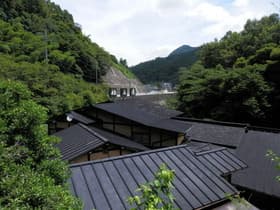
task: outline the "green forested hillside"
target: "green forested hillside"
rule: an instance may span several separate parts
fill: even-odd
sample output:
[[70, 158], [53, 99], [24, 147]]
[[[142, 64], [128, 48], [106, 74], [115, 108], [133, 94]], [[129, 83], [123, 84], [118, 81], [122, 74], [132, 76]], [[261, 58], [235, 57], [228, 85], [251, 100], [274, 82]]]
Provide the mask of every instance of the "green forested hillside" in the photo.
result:
[[[81, 106], [85, 104], [104, 99], [106, 97], [102, 87], [92, 85], [82, 80], [95, 81], [95, 72], [96, 68], [100, 74], [105, 72], [106, 65], [110, 65], [110, 55], [95, 44], [91, 43], [89, 39], [82, 34], [80, 29], [74, 24], [72, 16], [67, 11], [63, 11], [56, 5], [48, 1], [40, 0], [33, 1], [21, 0], [2, 0], [0, 7], [0, 77], [5, 79], [18, 80], [26, 83], [34, 95], [34, 99], [49, 109], [51, 116], [62, 112], [66, 110]], [[62, 73], [73, 73], [67, 75]]]
[[96, 44], [91, 42], [89, 38], [83, 35], [78, 24], [75, 24], [71, 15], [66, 11], [62, 11], [59, 6], [49, 1], [41, 0], [2, 0], [0, 8], [0, 18], [8, 24], [1, 23], [2, 32], [1, 39], [1, 46], [2, 52], [17, 56], [22, 56], [18, 59], [22, 61], [33, 62], [41, 62], [45, 60], [45, 50], [48, 50], [49, 63], [56, 65], [64, 72], [68, 72], [80, 74], [81, 76], [89, 81], [95, 81], [95, 69], [101, 75], [105, 73], [106, 69], [113, 63], [111, 56]]
[[280, 112], [279, 108], [280, 102], [280, 21], [278, 15], [274, 14], [259, 20], [248, 20], [243, 29], [240, 33], [228, 31], [222, 39], [203, 45], [199, 51], [199, 61], [190, 68], [183, 68], [180, 80], [180, 85], [178, 93], [179, 102], [178, 106], [181, 110], [185, 111], [188, 116], [203, 118], [209, 118], [228, 121], [249, 122], [253, 124], [273, 126], [280, 127], [277, 123], [280, 116]]
[[47, 107], [50, 115], [58, 114], [64, 111], [82, 106], [87, 103], [91, 103], [106, 99], [105, 88], [100, 84], [94, 86], [92, 82], [100, 82], [100, 77], [106, 73], [107, 69], [111, 66], [123, 70], [125, 67], [120, 64], [114, 56], [105, 51], [95, 43], [92, 43], [89, 37], [82, 34], [80, 26], [73, 21], [73, 17], [66, 11], [61, 10], [59, 6], [47, 0], [1, 0], [0, 9], [0, 78], [23, 81], [34, 94], [34, 98], [41, 104]]
[[196, 54], [197, 48], [192, 48], [185, 52], [180, 50], [176, 53], [170, 54], [170, 56], [163, 58], [157, 58], [153, 60], [142, 63], [139, 64], [133, 67], [131, 67], [132, 70], [139, 79], [144, 83], [170, 82], [174, 84], [178, 83], [178, 76], [179, 68], [182, 67], [186, 67], [190, 66], [195, 62], [197, 58]]

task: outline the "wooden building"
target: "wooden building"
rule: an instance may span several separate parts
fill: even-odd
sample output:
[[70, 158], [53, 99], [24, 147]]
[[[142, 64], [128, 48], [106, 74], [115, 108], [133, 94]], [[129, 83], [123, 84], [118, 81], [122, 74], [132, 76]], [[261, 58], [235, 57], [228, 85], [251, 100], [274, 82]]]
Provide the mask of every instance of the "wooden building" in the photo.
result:
[[94, 127], [85, 125], [79, 123], [70, 127], [53, 134], [54, 135], [61, 138], [61, 142], [56, 145], [60, 150], [62, 155], [62, 159], [70, 162], [71, 163], [75, 163], [88, 161], [117, 156], [125, 154], [129, 154], [134, 152], [145, 151], [149, 149], [144, 146], [128, 139], [111, 133]]
[[190, 124], [179, 120], [170, 119], [181, 114], [182, 113], [174, 110], [167, 109], [159, 105], [154, 104], [135, 98], [132, 99], [122, 100], [117, 101], [97, 104], [77, 111], [79, 113], [87, 116], [95, 121], [97, 126], [112, 132], [126, 137], [151, 148], [158, 148], [170, 146], [179, 145], [184, 142], [185, 133], [191, 126]]
[[51, 134], [55, 133], [64, 129], [69, 128], [69, 127], [78, 123], [81, 123], [85, 125], [91, 125], [95, 123], [96, 122], [92, 119], [85, 116], [74, 111], [71, 111], [66, 113], [56, 117], [57, 118], [51, 119], [48, 123], [48, 133]]

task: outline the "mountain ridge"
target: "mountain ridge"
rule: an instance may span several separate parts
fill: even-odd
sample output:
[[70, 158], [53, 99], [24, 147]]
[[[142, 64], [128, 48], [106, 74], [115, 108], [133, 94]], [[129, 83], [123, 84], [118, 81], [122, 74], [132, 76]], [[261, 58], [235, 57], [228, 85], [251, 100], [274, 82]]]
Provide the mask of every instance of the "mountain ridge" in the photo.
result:
[[167, 57], [169, 57], [175, 55], [181, 54], [193, 51], [197, 49], [199, 47], [193, 47], [189, 45], [185, 44], [183, 45], [182, 45], [171, 52]]
[[145, 84], [163, 82], [170, 82], [174, 84], [178, 83], [179, 73], [179, 67], [190, 67], [197, 59], [196, 51], [200, 48], [192, 47], [188, 45], [184, 45], [174, 50], [166, 57], [159, 57], [152, 60], [146, 61], [134, 66], [130, 67], [133, 73]]

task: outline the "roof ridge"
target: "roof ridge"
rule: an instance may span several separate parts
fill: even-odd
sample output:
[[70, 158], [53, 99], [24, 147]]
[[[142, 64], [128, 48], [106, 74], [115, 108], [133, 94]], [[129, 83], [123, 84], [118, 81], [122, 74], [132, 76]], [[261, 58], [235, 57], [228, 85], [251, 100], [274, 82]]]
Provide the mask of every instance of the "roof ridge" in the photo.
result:
[[216, 152], [224, 150], [227, 150], [227, 148], [223, 147], [219, 148], [215, 148], [207, 151], [198, 152], [194, 152], [194, 154], [198, 156], [202, 155]]
[[207, 119], [190, 118], [188, 117], [172, 117], [172, 119], [174, 119], [184, 121], [188, 121], [197, 122], [213, 124], [229, 126], [241, 127], [245, 127], [249, 125], [248, 123], [240, 123], [232, 122], [222, 121]]
[[106, 158], [98, 160], [89, 161], [80, 163], [70, 164], [70, 168], [74, 167], [83, 166], [81, 165], [86, 165], [94, 163], [101, 163], [113, 160], [120, 159], [124, 159], [126, 158], [138, 156], [146, 154], [150, 154], [163, 151], [172, 150], [179, 148], [183, 148], [186, 147], [186, 149], [190, 150], [187, 145], [188, 144], [183, 144], [185, 145], [179, 145], [168, 147], [156, 149], [151, 150], [147, 151], [139, 152], [125, 155], [113, 157]]
[[229, 126], [237, 128], [246, 128], [250, 130], [266, 132], [275, 133], [280, 133], [280, 129], [278, 128], [272, 127], [268, 127], [260, 126], [250, 125], [250, 123], [242, 123], [223, 121], [207, 119], [203, 119], [184, 117], [180, 117], [175, 116], [177, 117], [171, 117], [171, 119], [179, 120], [187, 122], [196, 122], [201, 123], [218, 125], [225, 126]]
[[78, 123], [78, 125], [90, 133], [101, 139], [101, 140], [105, 142], [109, 142], [107, 138], [106, 138], [94, 131], [89, 127], [81, 123]]

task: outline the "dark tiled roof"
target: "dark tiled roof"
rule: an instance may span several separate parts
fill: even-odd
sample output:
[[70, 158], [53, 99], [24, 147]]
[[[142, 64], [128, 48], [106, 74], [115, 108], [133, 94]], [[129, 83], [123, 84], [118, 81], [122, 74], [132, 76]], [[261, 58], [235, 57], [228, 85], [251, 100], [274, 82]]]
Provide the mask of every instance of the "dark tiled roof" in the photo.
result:
[[245, 133], [245, 129], [241, 127], [228, 126], [224, 125], [206, 123], [190, 122], [188, 122], [194, 124], [191, 128], [187, 133], [187, 134], [190, 138], [190, 140], [210, 143], [223, 146], [233, 147], [237, 147], [239, 144], [242, 138]]
[[279, 154], [280, 154], [280, 134], [278, 129], [248, 126], [248, 132], [245, 132], [245, 124], [237, 124], [200, 120], [188, 120], [186, 117], [181, 119], [194, 125], [187, 134], [191, 139], [200, 142], [210, 143], [235, 148], [231, 152], [248, 165], [248, 168], [233, 174], [232, 179], [233, 184], [270, 195], [280, 197], [280, 184], [274, 179], [280, 173], [275, 169], [275, 165], [270, 159], [265, 156], [268, 150], [272, 150]]
[[171, 169], [175, 170], [175, 174], [173, 194], [175, 197], [175, 204], [178, 208], [186, 210], [200, 208], [226, 199], [226, 194], [234, 194], [238, 191], [216, 173], [208, 169], [213, 166], [207, 162], [202, 163], [190, 149], [186, 145], [182, 145], [158, 150], [154, 150], [147, 152], [136, 153], [115, 158], [104, 159], [99, 161], [88, 162], [83, 164], [77, 164], [70, 166], [72, 174], [70, 181], [71, 190], [75, 195], [81, 199], [84, 205], [84, 209], [129, 209], [130, 207], [127, 202], [127, 198], [135, 194], [135, 190], [142, 184], [147, 182], [153, 179], [155, 173], [163, 162]]
[[69, 115], [75, 120], [84, 124], [87, 125], [95, 122], [94, 120], [83, 115], [74, 111], [70, 111], [70, 112], [66, 114], [66, 116]]
[[61, 142], [56, 145], [60, 150], [62, 155], [62, 159], [67, 160], [71, 160], [96, 148], [107, 142], [101, 138], [100, 137], [93, 134], [87, 127], [80, 124], [76, 124], [76, 125], [70, 127], [53, 134], [54, 135], [61, 138], [62, 140]]
[[280, 183], [276, 181], [275, 176], [279, 175], [279, 171], [275, 168], [275, 164], [266, 156], [267, 150], [273, 150], [276, 154], [280, 154], [280, 133], [273, 133], [257, 131], [253, 131], [249, 130], [244, 137], [236, 151], [236, 155], [245, 162], [248, 166], [248, 168], [242, 171], [235, 173], [232, 178], [232, 182], [237, 185], [270, 195], [280, 197]]
[[171, 131], [179, 133], [183, 133], [187, 132], [187, 131], [192, 125], [185, 122], [179, 121], [180, 120], [168, 119], [164, 119], [151, 123], [151, 126], [156, 128], [163, 129], [169, 131]]
[[214, 146], [215, 145], [200, 143], [194, 143], [190, 142], [192, 143], [187, 144], [188, 146], [194, 153], [197, 157], [206, 167], [209, 166], [208, 169], [219, 175], [224, 175], [238, 171], [247, 167], [245, 163], [234, 156], [227, 148]]
[[149, 149], [142, 145], [125, 138], [117, 136], [117, 135], [92, 127], [91, 128], [81, 124], [77, 124], [58, 132], [53, 135], [60, 137], [62, 141], [56, 145], [60, 150], [62, 154], [62, 158], [65, 160], [71, 160], [96, 148], [109, 142], [110, 143], [142, 151]]
[[129, 100], [119, 100], [114, 102], [102, 103], [94, 105], [94, 107], [116, 115], [120, 116], [138, 123], [152, 127], [158, 128], [170, 131], [184, 133], [192, 126], [185, 122], [177, 120], [169, 119], [182, 113], [175, 110], [166, 109], [162, 106], [138, 99], [131, 99]]

